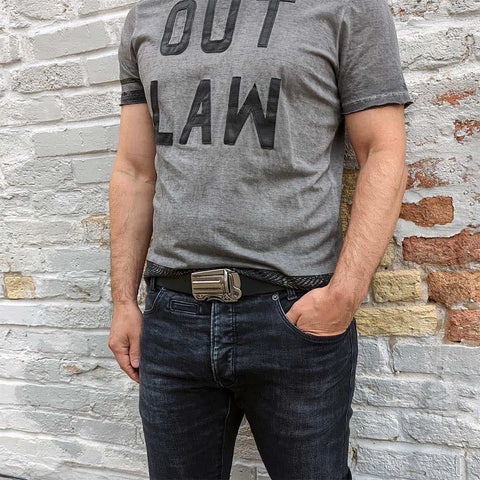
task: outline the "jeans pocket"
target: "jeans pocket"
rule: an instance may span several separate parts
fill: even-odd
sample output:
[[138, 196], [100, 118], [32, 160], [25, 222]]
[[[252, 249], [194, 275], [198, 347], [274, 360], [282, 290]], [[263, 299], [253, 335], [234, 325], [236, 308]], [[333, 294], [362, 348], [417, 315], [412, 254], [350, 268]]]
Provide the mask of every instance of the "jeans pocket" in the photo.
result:
[[145, 303], [144, 314], [154, 311], [160, 299], [166, 291], [166, 287], [162, 286], [160, 288], [154, 289], [148, 291], [145, 299]]
[[341, 341], [342, 339], [346, 337], [351, 327], [351, 323], [344, 332], [334, 335], [318, 335], [312, 334], [301, 329], [288, 318], [286, 314], [297, 299], [288, 299], [285, 291], [271, 295], [274, 301], [274, 305], [276, 312], [281, 320], [283, 325], [287, 327], [289, 331], [297, 336], [309, 341], [317, 343], [333, 343]]

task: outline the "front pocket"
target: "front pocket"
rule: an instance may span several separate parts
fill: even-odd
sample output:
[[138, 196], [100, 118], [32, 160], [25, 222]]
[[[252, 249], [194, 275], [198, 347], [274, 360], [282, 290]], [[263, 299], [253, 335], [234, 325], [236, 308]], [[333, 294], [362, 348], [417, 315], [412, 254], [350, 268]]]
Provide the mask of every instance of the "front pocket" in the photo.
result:
[[304, 331], [295, 325], [286, 315], [286, 313], [296, 300], [289, 300], [284, 296], [275, 293], [272, 297], [274, 301], [275, 308], [283, 324], [288, 327], [289, 331], [309, 341], [319, 343], [330, 343], [342, 340], [347, 334], [350, 329], [350, 327], [340, 334], [332, 335], [315, 335]]
[[148, 313], [153, 311], [157, 305], [160, 299], [166, 291], [166, 287], [162, 286], [157, 290], [153, 290], [148, 292], [145, 300], [145, 304], [144, 313]]

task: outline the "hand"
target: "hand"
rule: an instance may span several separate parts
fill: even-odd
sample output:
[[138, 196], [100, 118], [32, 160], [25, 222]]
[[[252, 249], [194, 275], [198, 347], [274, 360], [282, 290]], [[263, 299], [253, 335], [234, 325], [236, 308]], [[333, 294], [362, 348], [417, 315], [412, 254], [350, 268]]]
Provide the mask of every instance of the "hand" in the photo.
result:
[[300, 329], [313, 335], [324, 336], [330, 336], [342, 334], [346, 331], [355, 314], [355, 309], [348, 299], [334, 291], [328, 286], [313, 289], [304, 294], [296, 301], [286, 313], [287, 318]]
[[108, 343], [108, 347], [112, 350], [119, 365], [127, 374], [133, 380], [139, 383], [139, 375], [138, 371], [139, 367], [140, 351], [140, 337], [143, 321], [143, 315], [136, 302], [131, 304], [121, 304], [114, 307], [113, 316]]

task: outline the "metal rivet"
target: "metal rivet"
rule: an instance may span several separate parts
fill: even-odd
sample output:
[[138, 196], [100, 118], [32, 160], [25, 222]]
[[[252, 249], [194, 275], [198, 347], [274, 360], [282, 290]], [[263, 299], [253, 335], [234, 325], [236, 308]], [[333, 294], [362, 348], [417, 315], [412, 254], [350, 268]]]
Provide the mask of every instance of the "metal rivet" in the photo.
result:
[[273, 300], [277, 300], [278, 298], [278, 294], [273, 294], [272, 297]]

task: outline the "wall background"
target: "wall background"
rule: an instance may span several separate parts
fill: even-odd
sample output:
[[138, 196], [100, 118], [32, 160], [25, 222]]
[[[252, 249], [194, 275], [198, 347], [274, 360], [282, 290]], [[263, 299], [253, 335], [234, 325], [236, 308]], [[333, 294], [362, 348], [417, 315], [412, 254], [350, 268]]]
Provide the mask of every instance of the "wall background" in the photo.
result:
[[[123, 20], [132, 0], [0, 0], [0, 290], [0, 474], [28, 479], [97, 480], [129, 480], [146, 478], [146, 457], [137, 406], [139, 387], [120, 370], [107, 344], [110, 321], [108, 182], [117, 144], [120, 107], [116, 51]], [[395, 234], [378, 269], [368, 297], [356, 315], [359, 331], [359, 356], [351, 435], [350, 463], [356, 480], [393, 479], [480, 480], [480, 152], [479, 65], [480, 53], [480, 2], [476, 0], [389, 0], [396, 22], [406, 81], [415, 103], [406, 112], [408, 143], [409, 186]], [[239, 480], [268, 479], [246, 421], [238, 438], [232, 478]], [[356, 161], [349, 155], [346, 161], [342, 213], [345, 229], [356, 178]]]

